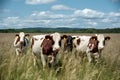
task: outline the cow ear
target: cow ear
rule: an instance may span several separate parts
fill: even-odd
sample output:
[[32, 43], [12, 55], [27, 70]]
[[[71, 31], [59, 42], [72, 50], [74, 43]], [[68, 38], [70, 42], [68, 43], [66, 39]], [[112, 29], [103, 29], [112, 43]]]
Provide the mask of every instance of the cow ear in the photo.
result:
[[18, 34], [15, 35], [16, 37], [20, 35]]
[[61, 39], [64, 39], [65, 38], [66, 40], [67, 36], [68, 35], [63, 35], [62, 34]]
[[107, 36], [106, 35], [105, 40], [110, 40], [110, 38], [111, 37]]
[[72, 40], [76, 39], [74, 38], [76, 37], [72, 37]]
[[25, 36], [31, 36], [29, 34], [25, 34]]

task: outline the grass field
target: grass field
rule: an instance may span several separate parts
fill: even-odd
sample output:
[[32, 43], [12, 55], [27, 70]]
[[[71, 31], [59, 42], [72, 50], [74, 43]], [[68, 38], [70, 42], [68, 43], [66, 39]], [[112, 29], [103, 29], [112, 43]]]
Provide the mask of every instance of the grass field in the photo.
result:
[[[33, 66], [33, 56], [31, 52], [31, 49], [29, 48], [26, 55], [18, 58], [15, 54], [15, 50], [13, 46], [14, 36], [15, 38], [15, 33], [0, 33], [0, 80], [120, 80], [120, 34], [104, 34], [111, 37], [111, 40], [107, 42], [107, 44], [103, 52], [102, 53], [102, 57], [99, 61], [98, 63], [94, 64], [93, 63], [89, 64], [88, 63], [87, 59], [84, 59], [82, 62], [80, 58], [76, 58], [74, 55], [75, 53], [74, 51], [70, 53], [66, 54], [61, 50], [58, 57], [59, 57], [59, 63], [58, 67], [54, 68], [46, 68], [44, 71], [42, 70], [41, 61], [38, 66]], [[82, 34], [73, 34], [76, 35], [84, 35]], [[30, 35], [35, 35], [33, 34], [32, 34]], [[91, 33], [90, 35], [92, 35]], [[59, 68], [60, 67], [62, 68]]]

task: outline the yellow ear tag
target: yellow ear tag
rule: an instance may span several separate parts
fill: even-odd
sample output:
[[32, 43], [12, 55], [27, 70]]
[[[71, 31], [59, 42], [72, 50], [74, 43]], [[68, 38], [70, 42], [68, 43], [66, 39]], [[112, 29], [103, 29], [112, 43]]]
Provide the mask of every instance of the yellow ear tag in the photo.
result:
[[49, 39], [50, 38], [46, 39], [49, 40]]
[[18, 36], [15, 37], [18, 38]]
[[66, 40], [66, 38], [63, 39]]

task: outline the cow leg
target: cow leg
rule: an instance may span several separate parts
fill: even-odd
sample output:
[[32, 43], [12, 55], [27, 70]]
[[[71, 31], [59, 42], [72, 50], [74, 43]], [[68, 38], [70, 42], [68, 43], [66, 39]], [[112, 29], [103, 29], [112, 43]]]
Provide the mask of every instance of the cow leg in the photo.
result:
[[92, 61], [91, 53], [90, 52], [86, 52], [89, 63]]
[[26, 46], [23, 50], [23, 51], [22, 55], [26, 55], [27, 53], [27, 48]]
[[53, 66], [55, 66], [57, 64], [58, 60], [57, 59], [58, 55], [57, 53], [54, 57]]
[[34, 57], [34, 67], [36, 64], [36, 59], [37, 59], [35, 55]]
[[44, 56], [41, 49], [41, 62], [42, 60], [43, 70], [45, 68], [46, 64], [45, 54]]
[[36, 65], [37, 59], [37, 58], [34, 52], [32, 52], [32, 54], [34, 57], [33, 62], [34, 60], [34, 67]]
[[19, 52], [16, 48], [16, 53], [18, 57], [19, 53]]

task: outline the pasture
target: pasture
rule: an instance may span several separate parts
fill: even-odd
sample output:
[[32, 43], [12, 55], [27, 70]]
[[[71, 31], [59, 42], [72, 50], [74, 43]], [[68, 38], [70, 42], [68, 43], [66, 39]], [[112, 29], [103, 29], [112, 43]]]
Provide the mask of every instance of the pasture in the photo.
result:
[[[0, 33], [0, 80], [120, 80], [120, 34], [105, 34], [106, 36], [110, 36], [111, 38], [111, 40], [107, 42], [105, 48], [102, 53], [102, 58], [97, 62], [99, 63], [91, 63], [90, 65], [85, 57], [83, 61], [82, 62], [80, 57], [78, 57], [76, 59], [75, 54], [76, 52], [73, 50], [72, 52], [68, 53], [63, 52], [62, 49], [59, 53], [58, 58], [58, 65], [54, 68], [46, 68], [43, 72], [42, 68], [41, 61], [39, 61], [39, 64], [35, 66], [33, 64], [33, 56], [31, 50], [31, 48], [29, 47], [26, 55], [18, 57], [16, 56], [15, 52], [15, 48], [13, 47], [13, 43], [15, 35], [15, 33]], [[84, 35], [82, 34], [72, 34], [71, 32], [71, 35]], [[32, 33], [29, 35], [40, 34], [38, 33]], [[93, 34], [84, 34], [87, 35], [95, 35]]]

